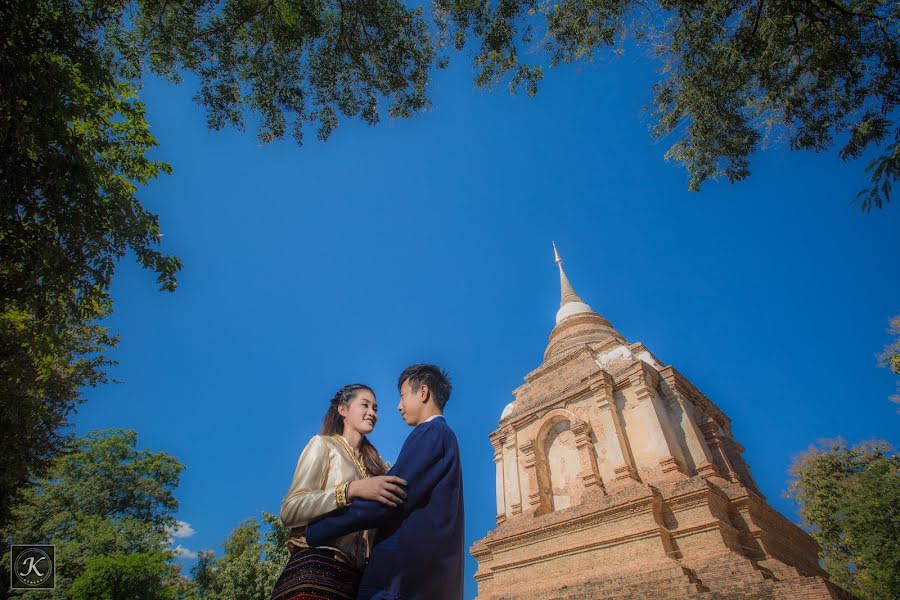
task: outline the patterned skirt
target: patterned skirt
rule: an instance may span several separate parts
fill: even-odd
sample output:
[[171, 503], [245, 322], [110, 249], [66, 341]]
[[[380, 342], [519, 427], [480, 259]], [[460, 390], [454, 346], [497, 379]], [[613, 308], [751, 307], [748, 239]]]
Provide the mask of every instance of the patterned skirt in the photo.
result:
[[276, 583], [271, 595], [271, 600], [355, 600], [361, 576], [358, 570], [335, 557], [334, 552], [324, 549], [308, 548], [294, 552]]

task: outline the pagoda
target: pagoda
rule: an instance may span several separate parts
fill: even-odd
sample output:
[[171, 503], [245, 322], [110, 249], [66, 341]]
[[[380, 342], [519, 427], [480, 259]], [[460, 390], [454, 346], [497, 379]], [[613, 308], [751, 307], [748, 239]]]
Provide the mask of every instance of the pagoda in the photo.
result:
[[561, 286], [561, 302], [541, 365], [529, 373], [501, 414], [498, 429], [489, 435], [496, 466], [496, 527], [470, 548], [476, 560], [479, 600], [546, 599], [705, 598], [714, 599], [851, 599], [849, 594], [830, 582], [818, 563], [816, 541], [767, 503], [742, 456], [744, 448], [734, 439], [729, 417], [674, 367], [664, 363], [640, 342], [630, 342], [575, 292], [554, 244]]

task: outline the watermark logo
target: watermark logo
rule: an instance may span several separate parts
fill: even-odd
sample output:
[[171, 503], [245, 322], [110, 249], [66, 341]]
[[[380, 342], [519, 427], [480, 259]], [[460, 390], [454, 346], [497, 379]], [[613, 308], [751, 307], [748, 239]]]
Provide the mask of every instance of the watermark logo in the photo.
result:
[[11, 589], [55, 589], [55, 545], [11, 545]]

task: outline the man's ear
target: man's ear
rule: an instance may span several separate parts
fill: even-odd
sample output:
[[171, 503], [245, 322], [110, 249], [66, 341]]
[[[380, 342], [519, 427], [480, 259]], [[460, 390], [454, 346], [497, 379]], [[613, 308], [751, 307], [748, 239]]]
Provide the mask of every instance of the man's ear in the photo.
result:
[[423, 384], [419, 388], [419, 396], [420, 400], [424, 403], [430, 401], [430, 390], [427, 385]]

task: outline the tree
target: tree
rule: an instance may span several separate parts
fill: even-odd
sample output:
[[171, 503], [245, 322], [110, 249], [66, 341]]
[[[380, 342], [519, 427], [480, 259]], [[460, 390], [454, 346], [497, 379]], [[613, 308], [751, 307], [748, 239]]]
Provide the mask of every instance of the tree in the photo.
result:
[[146, 157], [155, 145], [134, 85], [119, 77], [119, 62], [102, 34], [120, 15], [125, 3], [105, 0], [32, 0], [1, 3], [0, 16], [0, 79], [3, 83], [0, 98], [0, 431], [0, 528], [5, 523], [16, 494], [44, 471], [65, 440], [61, 432], [71, 411], [83, 400], [82, 388], [106, 382], [104, 352], [117, 342], [99, 323], [113, 308], [108, 292], [116, 261], [131, 250], [140, 264], [156, 272], [162, 289], [173, 290], [180, 262], [158, 250], [161, 235], [157, 217], [141, 207], [136, 191], [170, 166]]
[[74, 582], [69, 591], [70, 600], [176, 600], [175, 590], [170, 587], [164, 587], [160, 584], [171, 576], [171, 566], [166, 563], [166, 556], [159, 554], [138, 553], [131, 555], [98, 556], [87, 561], [85, 570]]
[[[65, 598], [70, 588], [81, 593], [158, 574], [159, 588], [174, 576], [174, 567], [163, 569], [159, 564], [171, 558], [166, 528], [175, 525], [174, 513], [178, 505], [174, 493], [183, 467], [176, 459], [164, 453], [136, 449], [137, 436], [134, 431], [109, 430], [96, 432], [72, 441], [52, 463], [47, 477], [25, 491], [21, 501], [12, 511], [13, 518], [2, 537], [10, 543], [51, 543], [56, 545], [56, 590], [52, 592], [24, 592], [22, 597]], [[127, 561], [122, 556], [141, 556]], [[3, 559], [9, 565], [8, 550]]]
[[153, 71], [176, 79], [179, 67], [199, 73], [203, 84], [197, 100], [206, 107], [211, 127], [242, 126], [244, 110], [257, 111], [262, 117], [261, 140], [282, 138], [289, 124], [299, 142], [304, 124], [317, 122], [322, 140], [336, 127], [339, 113], [377, 123], [379, 97], [391, 98], [390, 115], [408, 116], [430, 104], [425, 91], [431, 67], [446, 65], [445, 48], [474, 46], [475, 84], [484, 88], [506, 80], [512, 90], [535, 94], [546, 67], [598, 58], [603, 52], [645, 46], [660, 60], [661, 80], [655, 87], [653, 135], [676, 140], [665, 155], [688, 169], [690, 189], [697, 190], [706, 179], [722, 177], [734, 182], [750, 175], [750, 157], [764, 144], [785, 139], [792, 149], [822, 151], [841, 141], [841, 159], [858, 159], [867, 148], [885, 144], [884, 152], [868, 166], [871, 185], [857, 196], [864, 211], [888, 203], [892, 184], [900, 174], [900, 132], [893, 114], [900, 94], [897, 3], [882, 0], [739, 0], [635, 2], [631, 0], [432, 1], [435, 28], [429, 31], [423, 8], [407, 8], [398, 2], [299, 2], [224, 0], [203, 4], [159, 0], [142, 5], [134, 30], [121, 29], [115, 38], [133, 73], [140, 73], [143, 56]]
[[198, 554], [198, 561], [192, 569], [194, 584], [194, 597], [207, 600], [268, 600], [272, 590], [288, 559], [287, 542], [289, 538], [289, 532], [275, 515], [263, 512], [263, 521], [270, 527], [261, 540], [259, 523], [253, 518], [245, 520], [234, 529], [224, 543], [224, 556], [217, 560], [212, 552], [202, 551]]
[[283, 137], [288, 130], [302, 144], [306, 125], [316, 126], [319, 139], [326, 140], [338, 123], [338, 115], [363, 118], [370, 125], [381, 119], [381, 107], [386, 101], [388, 115], [405, 118], [430, 105], [425, 90], [434, 57], [433, 41], [422, 8], [409, 8], [400, 0], [343, 1], [223, 0], [209, 2], [149, 0], [120, 22], [110, 38], [125, 60], [126, 71], [134, 78], [147, 66], [153, 72], [179, 82], [179, 69], [187, 69], [199, 75], [202, 87], [195, 98], [207, 109], [209, 126], [217, 130], [228, 124], [243, 129], [245, 111], [252, 110], [262, 117], [259, 139], [269, 141]]
[[597, 58], [603, 50], [624, 51], [628, 35], [639, 45], [646, 45], [661, 62], [661, 80], [655, 87], [653, 134], [660, 139], [674, 136], [665, 158], [675, 159], [688, 169], [690, 189], [696, 190], [709, 178], [725, 177], [733, 183], [750, 175], [750, 156], [767, 140], [786, 139], [792, 149], [822, 151], [832, 147], [836, 136], [844, 136], [840, 157], [845, 160], [859, 158], [867, 147], [887, 142], [886, 151], [869, 166], [871, 187], [859, 193], [862, 209], [868, 211], [889, 201], [891, 184], [900, 174], [900, 133], [893, 115], [900, 93], [900, 56], [897, 52], [900, 5], [884, 0], [736, 0], [635, 2], [630, 0], [490, 1], [434, 0], [442, 34], [461, 50], [472, 36], [479, 45], [474, 59], [477, 85], [487, 86], [507, 79], [512, 90], [523, 88], [533, 95], [543, 75], [541, 59], [520, 50], [531, 45], [544, 49], [551, 66]]
[[897, 337], [890, 345], [886, 347], [882, 355], [882, 364], [890, 369], [894, 374], [900, 374], [900, 314], [890, 320], [890, 327], [889, 331]]
[[813, 447], [796, 459], [791, 468], [792, 479], [788, 493], [800, 506], [800, 513], [819, 545], [824, 566], [834, 581], [859, 597], [872, 600], [892, 600], [900, 595], [900, 480], [900, 457], [883, 441], [865, 443], [849, 449], [843, 440], [824, 442], [821, 448]]
[[198, 560], [191, 569], [193, 594], [189, 597], [202, 599], [211, 597], [214, 592], [215, 578], [215, 553], [207, 550], [202, 550], [198, 552]]
[[182, 68], [197, 72], [203, 83], [198, 98], [209, 110], [210, 127], [242, 126], [245, 109], [262, 114], [261, 139], [277, 139], [290, 127], [299, 142], [305, 125], [317, 124], [320, 139], [327, 138], [341, 114], [378, 122], [380, 101], [387, 98], [389, 115], [406, 116], [428, 105], [425, 90], [434, 51], [421, 10], [409, 10], [398, 0], [329, 3], [241, 0], [224, 5], [188, 1], [68, 0], [14, 0], [0, 5], [0, 79], [3, 83], [0, 98], [0, 429], [10, 433], [0, 439], [0, 528], [7, 521], [15, 496], [35, 477], [42, 476], [66, 436], [61, 434], [72, 411], [84, 400], [83, 389], [107, 382], [105, 353], [118, 341], [100, 323], [114, 308], [108, 291], [117, 260], [132, 251], [138, 262], [156, 273], [162, 290], [174, 291], [180, 260], [161, 252], [159, 219], [143, 207], [137, 197], [138, 189], [171, 167], [146, 155], [156, 145], [136, 94], [144, 67], [176, 81]]
[[[888, 368], [895, 374], [900, 374], [900, 314], [890, 320], [890, 327], [889, 331], [896, 336], [893, 342], [887, 346], [881, 356], [881, 365]], [[890, 397], [895, 402], [900, 404], [900, 392]], [[900, 391], [900, 382], [898, 382], [898, 391]]]
[[205, 106], [211, 127], [243, 126], [246, 110], [262, 116], [261, 140], [280, 139], [289, 128], [299, 143], [306, 125], [317, 124], [320, 139], [328, 138], [341, 115], [378, 122], [383, 98], [392, 116], [409, 116], [430, 105], [426, 90], [431, 68], [447, 64], [446, 48], [474, 46], [475, 85], [486, 87], [507, 80], [511, 89], [536, 93], [546, 66], [596, 59], [606, 50], [617, 52], [644, 45], [660, 60], [661, 80], [655, 87], [653, 135], [676, 139], [666, 155], [687, 167], [691, 190], [710, 178], [724, 177], [733, 183], [750, 175], [750, 156], [765, 143], [786, 139], [792, 149], [824, 151], [840, 139], [843, 160], [858, 159], [867, 148], [885, 144], [885, 151], [869, 165], [870, 186], [858, 195], [863, 211], [884, 205], [900, 172], [900, 131], [893, 115], [900, 93], [897, 3], [884, 0], [741, 0], [635, 2], [631, 0], [491, 1], [431, 0], [434, 27], [430, 27], [424, 9], [389, 0], [359, 3], [264, 0], [220, 0], [204, 3], [155, 0], [144, 3], [110, 35], [131, 76], [138, 76], [145, 66], [177, 82], [180, 68], [196, 72], [203, 83], [196, 99]]

